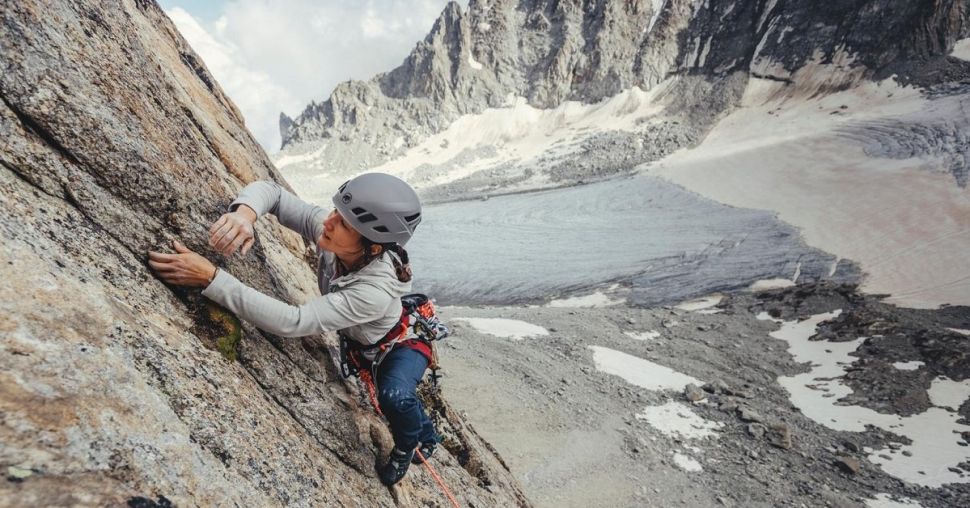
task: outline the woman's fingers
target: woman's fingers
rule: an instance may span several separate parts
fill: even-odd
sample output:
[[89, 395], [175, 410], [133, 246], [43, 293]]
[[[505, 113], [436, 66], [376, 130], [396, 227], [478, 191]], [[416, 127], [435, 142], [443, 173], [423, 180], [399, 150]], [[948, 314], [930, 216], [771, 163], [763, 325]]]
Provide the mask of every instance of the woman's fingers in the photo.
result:
[[180, 242], [174, 240], [173, 245], [179, 254], [167, 254], [150, 251], [148, 263], [150, 267], [160, 279], [169, 284], [204, 287], [209, 283], [215, 265], [202, 256], [190, 250]]
[[149, 258], [156, 261], [163, 262], [170, 262], [178, 259], [178, 254], [169, 254], [151, 251], [149, 251]]
[[254, 240], [254, 236], [251, 224], [244, 217], [226, 213], [216, 221], [210, 229], [209, 245], [223, 256], [230, 256], [242, 247], [242, 256], [248, 252]]
[[246, 236], [240, 234], [227, 246], [225, 255], [228, 256], [232, 254], [241, 246], [248, 240]]
[[193, 252], [177, 240], [173, 240], [173, 246], [176, 251], [180, 254], [191, 253]]
[[227, 219], [225, 223], [212, 235], [210, 237], [210, 245], [217, 250], [222, 250], [227, 242], [231, 241], [235, 235], [233, 233], [235, 229], [233, 222]]
[[154, 271], [159, 272], [171, 272], [179, 270], [179, 267], [178, 267], [172, 263], [164, 262], [158, 262], [153, 260], [149, 260], [149, 265]]
[[255, 239], [254, 238], [250, 238], [245, 241], [242, 246], [241, 255], [244, 256], [248, 253], [250, 249], [253, 245], [255, 241]]
[[223, 214], [210, 228], [209, 233], [211, 238], [215, 233], [228, 219], [228, 214]]

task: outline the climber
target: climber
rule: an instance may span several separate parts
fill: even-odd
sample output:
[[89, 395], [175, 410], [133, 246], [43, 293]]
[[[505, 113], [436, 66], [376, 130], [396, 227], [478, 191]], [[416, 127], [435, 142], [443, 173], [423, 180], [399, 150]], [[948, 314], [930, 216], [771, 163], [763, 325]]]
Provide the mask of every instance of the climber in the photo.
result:
[[[254, 222], [265, 213], [272, 213], [282, 223], [316, 245], [318, 285], [322, 294], [299, 306], [290, 305], [254, 290], [179, 242], [174, 242], [175, 254], [149, 252], [149, 264], [166, 283], [206, 288], [201, 293], [266, 332], [285, 337], [297, 337], [337, 330], [343, 339], [358, 346], [365, 361], [374, 361], [376, 352], [369, 348], [397, 328], [402, 318], [401, 297], [411, 290], [411, 270], [405, 246], [421, 219], [421, 206], [417, 194], [406, 182], [387, 174], [371, 173], [358, 176], [341, 185], [332, 200], [335, 207], [331, 212], [305, 202], [273, 182], [259, 181], [246, 186], [229, 208], [209, 229], [209, 245], [227, 257], [238, 251], [244, 256], [254, 244]], [[425, 458], [431, 456], [440, 440], [415, 391], [432, 357], [427, 342], [404, 341], [387, 353], [374, 367], [379, 405], [390, 424], [395, 445], [386, 464], [378, 469], [381, 482], [391, 486], [405, 476], [418, 448]]]

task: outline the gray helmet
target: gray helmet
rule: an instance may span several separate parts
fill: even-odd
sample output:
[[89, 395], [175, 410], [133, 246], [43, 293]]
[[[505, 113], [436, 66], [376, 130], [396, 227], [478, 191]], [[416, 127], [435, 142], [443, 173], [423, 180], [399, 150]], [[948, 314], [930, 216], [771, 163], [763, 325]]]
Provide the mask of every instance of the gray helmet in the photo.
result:
[[402, 246], [410, 239], [421, 220], [421, 204], [416, 192], [409, 184], [394, 176], [382, 173], [368, 173], [357, 176], [341, 185], [332, 200], [337, 210], [352, 227], [368, 240], [377, 243], [396, 243]]

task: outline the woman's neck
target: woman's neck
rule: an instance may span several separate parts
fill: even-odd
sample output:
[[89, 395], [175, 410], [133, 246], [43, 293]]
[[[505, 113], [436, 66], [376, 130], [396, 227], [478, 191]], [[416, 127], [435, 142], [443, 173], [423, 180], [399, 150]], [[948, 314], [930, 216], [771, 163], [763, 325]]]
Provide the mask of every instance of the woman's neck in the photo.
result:
[[351, 271], [362, 258], [364, 254], [360, 253], [352, 256], [337, 256], [338, 260], [342, 266], [345, 273]]

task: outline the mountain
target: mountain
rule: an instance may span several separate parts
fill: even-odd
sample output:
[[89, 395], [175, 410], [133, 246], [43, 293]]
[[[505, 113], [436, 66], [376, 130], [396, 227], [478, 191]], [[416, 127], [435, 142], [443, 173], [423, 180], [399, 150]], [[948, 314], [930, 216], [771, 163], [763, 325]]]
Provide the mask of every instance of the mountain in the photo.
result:
[[[147, 250], [168, 250], [174, 237], [211, 259], [221, 258], [206, 246], [207, 230], [246, 183], [263, 178], [286, 184], [244, 125], [242, 116], [156, 2], [25, 2], [5, 2], [0, 9], [0, 261], [3, 283], [0, 287], [0, 457], [5, 474], [0, 491], [3, 506], [196, 506], [427, 505], [446, 501], [430, 474], [415, 469], [399, 488], [382, 488], [373, 469], [391, 447], [390, 435], [355, 384], [342, 381], [336, 368], [334, 336], [285, 339], [269, 335], [204, 302], [197, 291], [165, 286], [146, 266]], [[438, 394], [427, 394], [447, 441], [433, 463], [463, 505], [506, 506], [529, 504], [503, 462]], [[257, 224], [259, 240], [248, 258], [221, 259], [220, 265], [262, 292], [296, 303], [315, 295], [317, 283], [302, 240], [269, 218]]]
[[[773, 0], [715, 2], [666, 0], [638, 1], [471, 1], [465, 11], [454, 1], [448, 4], [429, 33], [399, 67], [366, 81], [340, 83], [326, 101], [311, 104], [295, 119], [281, 116], [282, 151], [274, 161], [306, 195], [317, 191], [303, 188], [328, 177], [334, 180], [396, 160], [394, 168], [427, 187], [450, 182], [440, 175], [477, 160], [480, 182], [461, 174], [470, 184], [431, 196], [450, 197], [487, 188], [487, 180], [534, 181], [526, 186], [542, 187], [610, 176], [699, 142], [714, 122], [739, 104], [751, 80], [775, 82], [784, 85], [777, 93], [786, 96], [818, 96], [849, 88], [864, 80], [889, 78], [925, 86], [968, 75], [968, 63], [946, 56], [956, 41], [968, 35], [968, 7], [965, 1], [856, 0], [832, 3]], [[507, 157], [484, 163], [506, 140], [481, 140], [474, 148], [432, 163], [421, 171], [407, 154], [460, 119], [500, 109], [526, 109], [526, 114], [555, 110], [568, 117], [568, 107], [592, 105], [641, 90], [650, 97], [629, 99], [628, 109], [651, 103], [660, 109], [636, 126], [612, 129], [608, 120], [597, 125], [595, 131], [567, 138], [572, 149], [543, 158]], [[592, 162], [576, 168], [578, 157]]]

